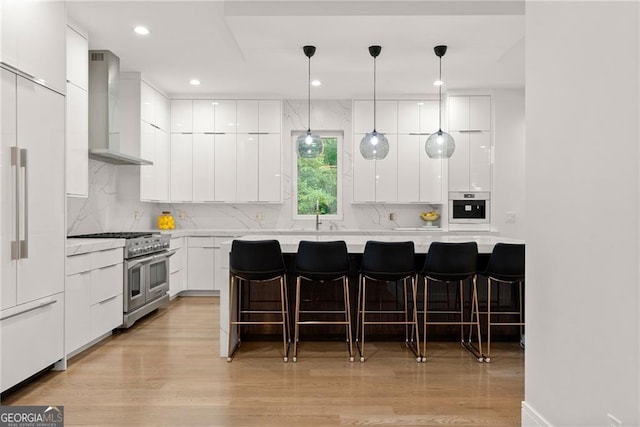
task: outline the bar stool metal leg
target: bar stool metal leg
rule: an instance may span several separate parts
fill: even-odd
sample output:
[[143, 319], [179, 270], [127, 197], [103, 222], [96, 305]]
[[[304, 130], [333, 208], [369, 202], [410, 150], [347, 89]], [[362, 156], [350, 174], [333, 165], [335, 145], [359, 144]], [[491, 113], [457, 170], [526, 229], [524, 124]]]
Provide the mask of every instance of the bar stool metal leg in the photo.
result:
[[350, 309], [349, 290], [349, 282], [347, 277], [343, 277], [343, 287], [345, 298], [345, 311], [347, 334], [348, 345], [349, 357], [349, 361], [352, 362], [354, 361], [352, 342], [351, 317]]
[[283, 358], [284, 362], [288, 362], [288, 353], [289, 349], [287, 341], [288, 331], [288, 322], [286, 318], [288, 313], [285, 310], [285, 286], [284, 281], [282, 276], [280, 280], [281, 308], [282, 322], [283, 346], [284, 357]]
[[233, 323], [234, 315], [235, 293], [234, 286], [235, 278], [230, 273], [229, 298], [229, 315], [228, 342], [228, 347], [227, 362], [231, 362], [236, 351], [238, 347], [238, 340], [234, 343], [232, 342], [233, 338], [233, 328], [239, 326]]
[[296, 283], [296, 292], [295, 315], [295, 321], [294, 325], [295, 333], [294, 331], [293, 354], [293, 363], [297, 362], [297, 352], [299, 337], [299, 324], [300, 302], [300, 291], [301, 279], [302, 278], [298, 277]]

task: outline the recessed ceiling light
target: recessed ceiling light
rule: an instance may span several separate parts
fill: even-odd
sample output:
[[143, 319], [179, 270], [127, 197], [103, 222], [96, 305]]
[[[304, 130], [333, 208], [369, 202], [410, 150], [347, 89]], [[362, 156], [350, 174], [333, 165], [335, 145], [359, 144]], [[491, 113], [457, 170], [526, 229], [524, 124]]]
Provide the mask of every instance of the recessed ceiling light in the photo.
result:
[[140, 35], [148, 35], [150, 32], [148, 28], [144, 26], [137, 26], [134, 28], [134, 32]]
[[196, 79], [191, 79], [189, 83], [191, 83], [189, 84], [196, 86], [201, 84], [200, 80]]
[[312, 80], [311, 83], [312, 86], [321, 86], [322, 84], [322, 82], [316, 79], [317, 80]]
[[444, 82], [441, 80], [438, 80], [434, 81], [433, 85], [436, 86], [440, 86], [444, 85]]

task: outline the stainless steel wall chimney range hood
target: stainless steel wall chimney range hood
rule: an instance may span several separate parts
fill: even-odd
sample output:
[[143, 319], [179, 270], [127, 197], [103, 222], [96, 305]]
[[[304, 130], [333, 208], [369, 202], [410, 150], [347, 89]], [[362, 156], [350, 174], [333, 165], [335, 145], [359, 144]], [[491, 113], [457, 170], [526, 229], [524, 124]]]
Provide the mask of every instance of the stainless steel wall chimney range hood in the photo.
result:
[[98, 160], [117, 165], [153, 165], [151, 161], [122, 152], [120, 148], [119, 67], [119, 58], [108, 50], [91, 50], [89, 54], [89, 157]]

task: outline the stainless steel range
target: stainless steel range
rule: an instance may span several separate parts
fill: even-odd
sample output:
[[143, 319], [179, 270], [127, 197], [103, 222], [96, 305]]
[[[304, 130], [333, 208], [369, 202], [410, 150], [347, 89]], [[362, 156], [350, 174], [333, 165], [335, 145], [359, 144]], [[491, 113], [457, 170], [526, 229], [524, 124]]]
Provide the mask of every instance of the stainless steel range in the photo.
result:
[[126, 239], [124, 250], [124, 284], [123, 329], [131, 326], [139, 319], [154, 310], [165, 305], [169, 300], [169, 280], [170, 276], [169, 259], [176, 251], [169, 251], [170, 236], [141, 232], [129, 232], [125, 233], [102, 233], [73, 236], [79, 238], [121, 238]]

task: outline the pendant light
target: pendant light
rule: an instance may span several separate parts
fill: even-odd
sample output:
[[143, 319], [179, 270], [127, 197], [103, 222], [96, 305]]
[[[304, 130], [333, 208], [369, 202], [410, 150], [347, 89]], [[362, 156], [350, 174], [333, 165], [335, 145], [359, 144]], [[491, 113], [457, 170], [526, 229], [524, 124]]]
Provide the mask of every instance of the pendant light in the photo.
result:
[[373, 160], [384, 159], [387, 155], [389, 151], [389, 143], [386, 137], [382, 134], [376, 131], [376, 59], [381, 52], [381, 46], [377, 46], [369, 46], [369, 52], [374, 60], [374, 80], [373, 103], [373, 131], [366, 134], [362, 139], [360, 143], [360, 152], [364, 159], [369, 160]]
[[303, 48], [304, 53], [308, 59], [308, 128], [307, 132], [298, 136], [296, 143], [297, 152], [299, 157], [304, 158], [314, 158], [319, 156], [323, 150], [323, 146], [322, 139], [317, 135], [311, 133], [310, 126], [310, 120], [311, 116], [310, 107], [311, 74], [310, 69], [310, 65], [311, 57], [315, 54], [316, 48], [315, 46], [306, 45]]
[[430, 135], [425, 144], [425, 150], [429, 158], [435, 159], [442, 158], [450, 158], [455, 149], [455, 143], [453, 138], [449, 133], [442, 131], [441, 127], [442, 117], [442, 56], [444, 56], [447, 50], [447, 46], [444, 45], [434, 46], [434, 51], [437, 57], [438, 56], [440, 61], [439, 74], [439, 79], [437, 83], [439, 88], [439, 127], [438, 131]]

